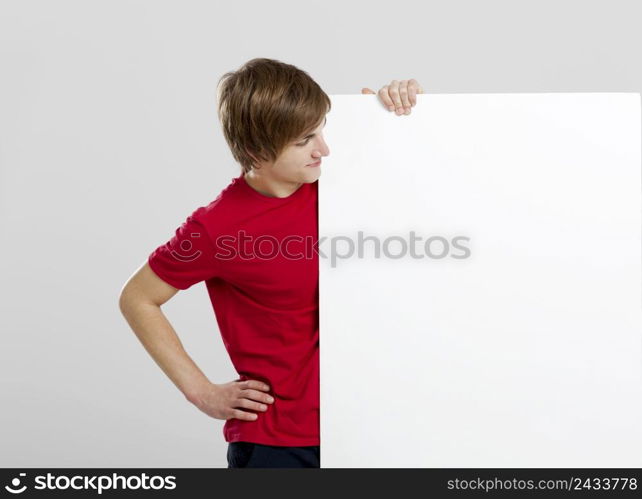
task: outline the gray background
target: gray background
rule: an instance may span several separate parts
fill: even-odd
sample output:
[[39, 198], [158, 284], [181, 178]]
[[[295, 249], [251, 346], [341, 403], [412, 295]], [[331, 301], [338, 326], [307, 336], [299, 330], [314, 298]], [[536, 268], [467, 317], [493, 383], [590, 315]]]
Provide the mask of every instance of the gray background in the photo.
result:
[[[393, 79], [416, 78], [428, 93], [585, 92], [642, 92], [640, 4], [634, 1], [513, 1], [383, 2], [276, 2], [28, 1], [0, 2], [0, 233], [2, 237], [0, 323], [0, 467], [225, 467], [226, 462], [221, 420], [211, 419], [189, 404], [148, 355], [118, 311], [117, 300], [123, 283], [157, 245], [164, 243], [194, 208], [210, 202], [240, 171], [227, 148], [216, 118], [215, 86], [220, 75], [254, 57], [269, 57], [292, 63], [309, 72], [328, 94], [359, 93], [364, 85], [376, 90]], [[188, 352], [214, 383], [226, 382], [237, 377], [223, 346], [203, 283], [177, 295], [163, 307]]]

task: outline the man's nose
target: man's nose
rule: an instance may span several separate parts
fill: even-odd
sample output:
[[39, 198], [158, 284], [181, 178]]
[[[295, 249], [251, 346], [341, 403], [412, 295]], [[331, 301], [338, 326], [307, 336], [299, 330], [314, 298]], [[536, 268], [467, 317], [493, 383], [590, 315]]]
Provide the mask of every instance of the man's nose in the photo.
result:
[[322, 147], [320, 150], [323, 157], [327, 156], [331, 153], [330, 152], [328, 145], [327, 145], [324, 140], [322, 143]]

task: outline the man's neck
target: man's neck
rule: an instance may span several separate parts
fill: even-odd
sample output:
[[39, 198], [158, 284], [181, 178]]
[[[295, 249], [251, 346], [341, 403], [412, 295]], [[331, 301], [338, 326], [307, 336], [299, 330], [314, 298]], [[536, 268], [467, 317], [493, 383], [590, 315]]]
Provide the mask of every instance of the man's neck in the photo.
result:
[[257, 174], [253, 170], [244, 174], [244, 177], [248, 185], [261, 194], [270, 197], [284, 198], [289, 196], [294, 193], [297, 189], [303, 185], [302, 183], [285, 182], [267, 178]]

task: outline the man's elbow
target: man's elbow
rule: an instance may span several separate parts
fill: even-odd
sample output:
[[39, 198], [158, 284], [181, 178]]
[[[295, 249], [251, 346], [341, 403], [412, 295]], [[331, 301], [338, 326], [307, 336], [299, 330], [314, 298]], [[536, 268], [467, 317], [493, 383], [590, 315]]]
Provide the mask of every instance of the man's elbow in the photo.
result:
[[135, 301], [132, 290], [130, 286], [130, 281], [127, 281], [121, 289], [119, 296], [118, 303], [119, 309], [124, 316], [131, 310]]

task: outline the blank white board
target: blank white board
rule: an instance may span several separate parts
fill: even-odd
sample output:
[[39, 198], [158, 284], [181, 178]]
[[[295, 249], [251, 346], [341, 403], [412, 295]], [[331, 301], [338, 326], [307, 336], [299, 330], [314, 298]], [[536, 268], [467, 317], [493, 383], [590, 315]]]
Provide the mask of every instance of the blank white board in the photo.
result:
[[[642, 461], [642, 327], [640, 95], [633, 93], [574, 93], [570, 94], [504, 94], [420, 95], [410, 115], [398, 116], [383, 109], [375, 95], [334, 95], [324, 135], [331, 152], [323, 163], [319, 186], [321, 409], [322, 467], [641, 467]], [[364, 242], [359, 256], [359, 235], [378, 237], [381, 253], [375, 257], [375, 241]]]

